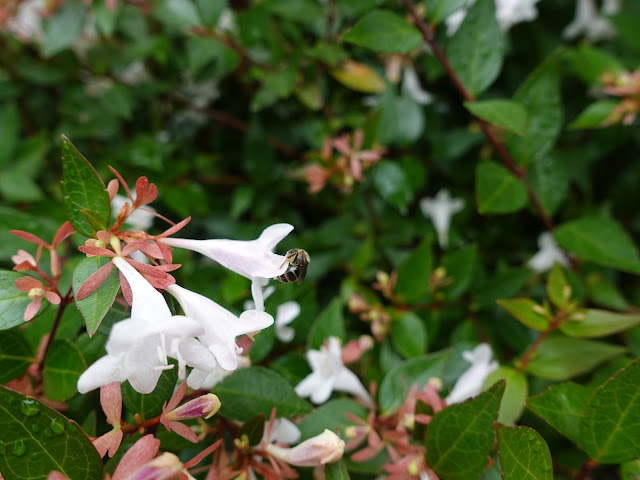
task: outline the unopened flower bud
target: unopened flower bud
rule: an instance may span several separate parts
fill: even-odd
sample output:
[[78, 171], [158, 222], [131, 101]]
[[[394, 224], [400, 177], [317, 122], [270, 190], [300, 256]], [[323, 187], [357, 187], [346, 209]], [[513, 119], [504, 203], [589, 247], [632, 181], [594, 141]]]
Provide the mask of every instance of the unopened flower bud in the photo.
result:
[[322, 465], [336, 461], [343, 457], [345, 442], [332, 431], [326, 429], [323, 433], [311, 438], [292, 448], [283, 448], [273, 444], [267, 445], [266, 449], [269, 454], [291, 465], [305, 467]]
[[133, 480], [170, 480], [179, 479], [182, 471], [184, 467], [182, 463], [176, 455], [166, 452], [147, 463], [143, 466], [128, 479]]
[[207, 419], [214, 415], [221, 408], [221, 403], [219, 399], [215, 394], [210, 393], [192, 400], [165, 414], [165, 417], [170, 420], [175, 420], [179, 421], [196, 418], [203, 417]]

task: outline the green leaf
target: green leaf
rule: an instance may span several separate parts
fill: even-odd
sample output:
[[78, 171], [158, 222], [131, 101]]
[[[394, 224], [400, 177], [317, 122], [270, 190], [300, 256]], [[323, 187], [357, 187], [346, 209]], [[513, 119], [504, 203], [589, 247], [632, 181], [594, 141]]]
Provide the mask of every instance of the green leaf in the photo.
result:
[[535, 330], [542, 331], [547, 330], [551, 319], [535, 310], [542, 307], [530, 298], [515, 298], [511, 299], [498, 299], [497, 303], [514, 317], [521, 323], [526, 326]]
[[20, 117], [18, 109], [15, 103], [6, 103], [0, 110], [0, 166], [4, 166], [10, 162], [18, 144], [20, 128]]
[[593, 338], [602, 337], [621, 332], [640, 324], [640, 314], [627, 314], [617, 313], [596, 309], [583, 309], [578, 311], [580, 315], [579, 319], [570, 319], [560, 327], [560, 330], [567, 335], [574, 337], [587, 338]]
[[412, 358], [426, 353], [427, 341], [427, 332], [424, 324], [420, 317], [412, 312], [406, 312], [400, 316], [394, 319], [391, 324], [391, 339], [395, 349], [406, 358]]
[[567, 169], [566, 162], [562, 162], [557, 156], [550, 153], [529, 166], [527, 170], [527, 178], [544, 211], [551, 217], [566, 198], [569, 190], [569, 174]]
[[619, 73], [625, 70], [624, 66], [615, 56], [608, 52], [585, 43], [581, 43], [577, 48], [567, 51], [565, 55], [569, 60], [569, 62], [573, 68], [584, 81], [590, 85], [600, 84], [599, 79], [604, 72]]
[[291, 65], [291, 64], [277, 70], [269, 73], [265, 76], [265, 87], [281, 98], [286, 98], [292, 93], [296, 83], [297, 71], [296, 65]]
[[601, 363], [624, 353], [626, 349], [623, 347], [595, 341], [563, 337], [551, 337], [542, 341], [531, 360], [525, 367], [525, 371], [533, 375], [552, 380], [565, 380], [590, 371]]
[[485, 389], [499, 380], [503, 378], [506, 382], [506, 386], [499, 410], [498, 421], [504, 425], [513, 425], [520, 417], [524, 409], [525, 403], [528, 393], [528, 382], [524, 374], [510, 367], [501, 366], [489, 374], [485, 380], [483, 385]]
[[624, 480], [637, 480], [640, 476], [640, 459], [636, 459], [629, 462], [622, 463], [620, 467], [621, 479]]
[[554, 231], [554, 238], [560, 246], [584, 260], [638, 274], [640, 273], [640, 257], [633, 241], [626, 231], [615, 221], [609, 218], [594, 216], [587, 216], [561, 225]]
[[253, 367], [238, 370], [226, 378], [214, 388], [214, 392], [219, 398], [222, 404], [219, 414], [225, 417], [241, 421], [245, 421], [262, 413], [267, 417], [271, 414], [271, 410], [275, 407], [279, 417], [290, 417], [311, 412], [312, 408], [308, 402], [298, 396], [293, 388], [280, 374], [262, 367]]
[[467, 4], [468, 0], [424, 0], [428, 20], [432, 24], [438, 24], [444, 19], [452, 13], [462, 8]]
[[446, 45], [446, 52], [450, 62], [457, 75], [472, 97], [476, 97], [491, 85], [500, 72], [502, 65], [505, 46], [504, 35], [497, 22], [495, 14], [495, 8], [493, 0], [478, 0], [469, 10], [460, 27]]
[[133, 414], [138, 413], [143, 421], [156, 417], [162, 413], [163, 404], [169, 400], [173, 394], [178, 378], [178, 366], [173, 362], [173, 369], [168, 369], [163, 371], [154, 390], [148, 394], [142, 394], [133, 389], [132, 385], [127, 381], [122, 383], [121, 387], [123, 402], [129, 412]]
[[343, 460], [341, 460], [336, 462], [325, 465], [325, 480], [347, 480], [350, 478], [349, 473], [345, 464]]
[[549, 447], [539, 433], [529, 427], [507, 427], [503, 425], [498, 425], [498, 451], [504, 480], [553, 480], [553, 466]]
[[198, 9], [199, 15], [202, 21], [203, 26], [208, 27], [213, 27], [217, 22], [224, 9], [227, 8], [227, 0], [196, 0], [195, 2]]
[[619, 105], [619, 101], [608, 99], [596, 101], [587, 106], [578, 116], [574, 121], [569, 124], [568, 128], [572, 130], [600, 128], [607, 126], [604, 123], [609, 117], [615, 107]]
[[528, 201], [526, 189], [523, 183], [504, 167], [492, 162], [482, 162], [477, 165], [476, 172], [476, 197], [479, 214], [488, 214], [511, 213], [519, 210], [527, 205]]
[[427, 452], [426, 457], [427, 464], [433, 469], [440, 478], [447, 480], [467, 480], [478, 477], [488, 465], [488, 456], [492, 448], [494, 437], [493, 424], [497, 419], [499, 406], [505, 387], [505, 381], [500, 381], [492, 386], [489, 390], [461, 404], [454, 404], [437, 413], [432, 419], [428, 427], [425, 444]]
[[249, 445], [258, 445], [263, 437], [265, 428], [265, 415], [261, 414], [244, 423], [239, 430], [236, 438], [240, 438], [244, 435], [248, 437]]
[[19, 377], [24, 374], [30, 364], [36, 360], [29, 344], [20, 331], [16, 329], [4, 332], [0, 336], [0, 384], [2, 384]]
[[321, 434], [325, 429], [329, 429], [333, 431], [343, 432], [346, 427], [354, 424], [354, 422], [345, 416], [345, 413], [350, 413], [365, 420], [368, 410], [349, 398], [337, 398], [329, 401], [304, 417], [298, 425], [301, 433], [301, 442], [314, 436]]
[[403, 216], [407, 213], [409, 203], [413, 200], [414, 196], [409, 180], [405, 172], [400, 165], [392, 161], [382, 160], [376, 166], [373, 172], [373, 184], [380, 196], [397, 209]]
[[365, 15], [349, 30], [342, 36], [342, 40], [382, 53], [407, 53], [422, 44], [422, 36], [419, 31], [402, 17], [392, 12], [381, 10], [374, 10]]
[[564, 275], [562, 267], [557, 263], [555, 263], [552, 268], [547, 280], [546, 286], [546, 290], [548, 298], [556, 307], [561, 308], [566, 305], [570, 298], [571, 289]]
[[464, 102], [464, 106], [473, 114], [491, 124], [496, 125], [519, 135], [523, 134], [527, 118], [527, 113], [524, 107], [520, 104], [511, 100], [500, 99], [492, 100], [470, 102]]
[[85, 26], [86, 12], [86, 8], [80, 0], [72, 0], [61, 5], [60, 9], [49, 19], [44, 23], [43, 28], [45, 35], [45, 40], [40, 44], [42, 53], [44, 57], [51, 57], [70, 46], [74, 41], [83, 31]]
[[582, 413], [588, 402], [591, 392], [587, 387], [570, 382], [551, 386], [541, 393], [528, 398], [526, 402], [528, 408], [543, 419], [550, 425], [577, 445], [581, 444], [581, 435], [579, 429], [579, 424]]
[[425, 302], [431, 297], [430, 286], [430, 280], [432, 265], [432, 260], [431, 237], [427, 236], [424, 240], [409, 256], [404, 259], [397, 269], [398, 275], [395, 291], [406, 303]]
[[83, 356], [78, 347], [68, 339], [60, 339], [53, 342], [48, 351], [45, 360], [43, 372], [44, 390], [45, 396], [49, 399], [55, 401], [65, 401], [77, 393], [77, 382], [81, 374], [86, 370], [87, 366]]
[[497, 272], [484, 281], [474, 286], [473, 293], [473, 298], [477, 308], [482, 308], [494, 305], [497, 300], [501, 298], [507, 298], [515, 296], [527, 282], [531, 275], [530, 270], [523, 268], [511, 268], [506, 270]]
[[516, 162], [521, 165], [528, 165], [545, 157], [551, 150], [562, 127], [563, 117], [558, 70], [558, 56], [553, 55], [532, 73], [518, 89], [512, 99], [522, 105], [528, 113], [527, 122], [522, 136], [507, 133], [507, 147]]
[[[120, 281], [116, 269], [113, 269], [105, 280], [93, 293], [81, 300], [76, 300], [76, 305], [85, 320], [87, 331], [90, 336], [94, 335], [106, 315], [112, 306], [120, 287]], [[112, 258], [104, 257], [88, 257], [81, 260], [74, 271], [72, 282], [75, 295], [88, 277], [94, 273], [100, 268], [110, 262]]]
[[312, 0], [265, 0], [262, 4], [264, 8], [286, 19], [302, 23], [308, 24], [323, 16], [322, 9], [318, 3]]
[[94, 480], [102, 477], [102, 460], [90, 440], [77, 424], [34, 398], [20, 394], [4, 387], [0, 386], [0, 463], [0, 469], [5, 480], [46, 480], [51, 471], [58, 471], [71, 480]]
[[307, 342], [307, 349], [319, 349], [324, 343], [326, 339], [332, 336], [338, 337], [343, 343], [346, 338], [343, 311], [343, 306], [340, 298], [336, 297], [331, 302], [317, 317], [309, 330]]
[[580, 430], [583, 440], [583, 447], [592, 459], [601, 464], [626, 462], [640, 457], [640, 435], [638, 435], [638, 427], [640, 420], [640, 359], [636, 359], [619, 371], [596, 390], [586, 406], [580, 424]]
[[5, 330], [25, 323], [24, 318], [25, 311], [31, 300], [26, 293], [20, 291], [14, 286], [17, 279], [26, 276], [22, 273], [4, 270], [0, 270], [0, 330]]
[[174, 28], [184, 29], [200, 25], [201, 21], [197, 7], [191, 0], [167, 0], [159, 4], [154, 8], [153, 12], [156, 17], [162, 20], [165, 24]]
[[401, 406], [410, 388], [415, 384], [421, 390], [431, 378], [442, 378], [444, 367], [451, 353], [448, 349], [442, 351], [409, 360], [391, 369], [385, 376], [381, 383], [378, 395], [378, 399], [379, 405], [384, 414], [391, 414]]
[[459, 298], [467, 291], [471, 283], [473, 273], [476, 266], [477, 250], [477, 245], [473, 244], [454, 252], [445, 254], [442, 258], [442, 266], [446, 271], [446, 277], [448, 282], [445, 286], [441, 287], [439, 291], [444, 294], [446, 299], [451, 300], [455, 300]]
[[103, 226], [102, 230], [106, 230], [110, 215], [110, 204], [109, 197], [104, 184], [95, 170], [82, 154], [78, 151], [68, 138], [63, 135], [62, 139], [63, 183], [62, 182], [63, 201], [67, 217], [70, 222], [77, 231], [83, 235], [90, 237], [95, 233], [82, 211], [86, 210], [94, 212], [99, 216]]

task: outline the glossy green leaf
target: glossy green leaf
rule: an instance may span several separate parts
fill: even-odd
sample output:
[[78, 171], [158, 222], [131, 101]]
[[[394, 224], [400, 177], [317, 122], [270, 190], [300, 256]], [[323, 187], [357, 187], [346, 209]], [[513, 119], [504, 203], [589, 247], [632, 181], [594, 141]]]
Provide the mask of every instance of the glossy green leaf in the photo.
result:
[[478, 212], [482, 214], [494, 214], [511, 213], [519, 210], [527, 205], [528, 201], [527, 192], [523, 183], [504, 167], [492, 162], [482, 162], [477, 165], [476, 172], [476, 197]]
[[325, 480], [347, 480], [350, 478], [349, 473], [345, 464], [344, 461], [341, 460], [336, 462], [325, 465]]
[[497, 272], [484, 281], [474, 286], [473, 295], [474, 300], [478, 308], [493, 306], [498, 299], [503, 298], [507, 298], [515, 296], [527, 282], [531, 275], [530, 270], [523, 268], [513, 268]]
[[407, 303], [420, 302], [426, 302], [430, 297], [430, 278], [432, 266], [432, 258], [431, 237], [427, 237], [414, 251], [410, 253], [398, 267], [398, 274], [395, 292], [398, 295]]
[[423, 0], [426, 8], [427, 17], [430, 23], [434, 24], [438, 24], [448, 16], [466, 5], [469, 0]]
[[414, 195], [407, 176], [402, 167], [395, 162], [383, 160], [378, 163], [373, 172], [372, 180], [375, 187], [380, 196], [397, 209], [403, 215], [407, 213], [409, 203], [413, 200]]
[[478, 0], [469, 10], [458, 30], [450, 39], [446, 46], [447, 57], [460, 80], [472, 97], [476, 97], [492, 84], [500, 72], [503, 60], [505, 45], [504, 35], [500, 28], [496, 19], [494, 2], [490, 0]]
[[547, 279], [546, 288], [547, 295], [549, 299], [556, 307], [560, 308], [566, 305], [570, 297], [571, 289], [566, 279], [561, 266], [557, 263], [555, 263], [552, 268]]
[[609, 52], [605, 50], [586, 43], [581, 43], [578, 47], [565, 52], [565, 56], [573, 68], [584, 81], [589, 85], [600, 84], [599, 80], [602, 74], [606, 72], [618, 73], [625, 70], [624, 65], [613, 55]]
[[83, 213], [85, 209], [90, 212], [101, 221], [105, 231], [110, 217], [110, 204], [109, 197], [104, 184], [95, 170], [82, 154], [78, 151], [68, 138], [63, 135], [61, 139], [62, 143], [63, 178], [62, 188], [63, 194], [63, 202], [68, 220], [79, 233], [88, 237], [93, 235], [94, 230]]
[[249, 445], [258, 445], [261, 441], [263, 437], [265, 430], [265, 415], [261, 414], [244, 423], [240, 428], [237, 435], [237, 438], [241, 438], [244, 434], [248, 437]]
[[67, 339], [60, 339], [54, 341], [51, 345], [45, 358], [43, 373], [44, 390], [45, 396], [49, 399], [55, 401], [64, 401], [71, 397], [77, 393], [77, 382], [81, 374], [86, 370], [87, 366], [83, 356], [79, 349], [74, 343]]
[[400, 354], [406, 358], [412, 358], [426, 353], [427, 341], [427, 331], [424, 323], [419, 316], [412, 312], [406, 312], [401, 315], [394, 317], [391, 326], [391, 339], [394, 347]]
[[320, 434], [326, 429], [338, 432], [343, 432], [346, 427], [354, 424], [354, 421], [346, 417], [344, 413], [348, 413], [360, 418], [365, 419], [367, 415], [367, 409], [349, 398], [337, 398], [329, 401], [312, 412], [304, 416], [298, 425], [301, 433], [301, 441]]
[[45, 40], [41, 43], [41, 50], [44, 57], [51, 57], [70, 46], [82, 32], [84, 28], [86, 19], [86, 8], [80, 0], [72, 0], [61, 5], [59, 10], [44, 23], [43, 28], [45, 36]]
[[527, 169], [527, 179], [541, 206], [547, 215], [552, 216], [564, 201], [569, 191], [569, 182], [570, 178], [566, 163], [559, 159], [555, 152], [550, 153], [539, 159], [534, 163], [529, 165]]
[[[120, 287], [120, 282], [117, 270], [114, 268], [106, 279], [93, 293], [81, 300], [76, 300], [76, 305], [84, 318], [88, 334], [91, 336], [96, 332], [102, 321], [112, 306]], [[107, 257], [88, 257], [81, 260], [74, 271], [72, 283], [76, 296], [78, 291], [87, 278], [94, 273], [101, 267], [112, 261]]]
[[640, 274], [640, 256], [634, 242], [626, 231], [615, 221], [609, 218], [594, 216], [587, 216], [562, 224], [554, 232], [554, 238], [561, 247], [581, 258], [598, 264], [615, 268], [633, 273]]
[[551, 380], [565, 380], [590, 371], [601, 363], [624, 353], [626, 349], [623, 347], [602, 342], [557, 336], [548, 338], [542, 341], [532, 358], [525, 368], [527, 373]]
[[344, 342], [346, 338], [346, 334], [344, 322], [343, 307], [341, 300], [336, 297], [331, 302], [318, 316], [313, 323], [309, 331], [307, 342], [307, 348], [317, 350], [324, 344], [325, 340], [332, 336], [337, 337]]
[[528, 409], [535, 413], [543, 419], [550, 425], [577, 445], [581, 444], [581, 436], [579, 428], [579, 424], [582, 413], [588, 402], [591, 392], [587, 387], [570, 382], [554, 385], [548, 388], [543, 392], [528, 398], [526, 402]]
[[445, 365], [451, 353], [448, 349], [435, 353], [415, 358], [407, 361], [391, 369], [382, 380], [378, 394], [378, 402], [381, 409], [385, 414], [389, 414], [393, 412], [402, 405], [410, 388], [415, 384], [420, 389], [432, 378], [442, 378]]
[[467, 291], [470, 285], [476, 264], [478, 250], [477, 245], [473, 244], [454, 252], [449, 252], [442, 257], [442, 265], [445, 269], [446, 273], [447, 284], [439, 289], [449, 301], [457, 299]]
[[640, 435], [638, 435], [638, 427], [640, 420], [640, 359], [636, 359], [619, 371], [595, 391], [587, 404], [580, 422], [580, 430], [583, 440], [583, 447], [592, 459], [602, 464], [627, 462], [640, 456]]
[[426, 457], [427, 464], [444, 480], [466, 480], [477, 477], [488, 467], [488, 456], [492, 448], [494, 439], [493, 423], [497, 420], [499, 407], [505, 387], [505, 381], [500, 381], [492, 386], [489, 390], [461, 404], [455, 404], [448, 407], [436, 414], [429, 424], [425, 444], [427, 452]]
[[510, 367], [505, 366], [501, 366], [489, 374], [485, 380], [484, 385], [485, 388], [493, 384], [503, 378], [506, 382], [506, 388], [500, 406], [498, 420], [502, 425], [513, 425], [520, 417], [525, 406], [525, 401], [528, 395], [528, 384], [526, 376], [522, 373]]
[[575, 320], [570, 319], [560, 327], [560, 330], [567, 335], [574, 337], [587, 338], [595, 338], [602, 337], [624, 331], [636, 325], [640, 324], [640, 314], [624, 314], [595, 309], [583, 309], [578, 312], [579, 318]]
[[143, 421], [156, 417], [162, 413], [163, 404], [169, 400], [173, 394], [178, 378], [178, 366], [174, 363], [173, 369], [168, 369], [163, 371], [154, 390], [148, 394], [142, 394], [133, 389], [128, 381], [122, 383], [121, 387], [123, 402], [129, 412], [133, 414], [138, 413]]
[[352, 28], [342, 35], [342, 40], [382, 53], [407, 53], [422, 44], [422, 36], [415, 26], [406, 21], [403, 17], [391, 12], [383, 10], [375, 10], [368, 13], [357, 22]]
[[51, 471], [58, 471], [71, 480], [93, 480], [102, 478], [102, 460], [90, 440], [77, 424], [35, 399], [0, 386], [0, 470], [5, 480], [46, 480]]
[[24, 336], [18, 329], [3, 332], [0, 336], [0, 384], [2, 384], [19, 377], [24, 374], [31, 363], [36, 362], [31, 348]]
[[517, 134], [523, 134], [527, 118], [527, 113], [524, 107], [520, 104], [511, 100], [501, 99], [491, 100], [471, 102], [465, 102], [464, 105], [469, 111], [477, 117], [487, 122], [505, 129]]
[[549, 447], [540, 434], [531, 428], [526, 426], [516, 427], [509, 427], [502, 425], [498, 425], [498, 452], [504, 480], [550, 480], [554, 479], [552, 461]]
[[18, 290], [15, 286], [16, 279], [26, 276], [23, 273], [5, 270], [0, 270], [0, 330], [5, 330], [25, 323], [24, 316], [25, 311], [31, 300], [27, 294]]
[[216, 386], [213, 391], [219, 398], [222, 404], [219, 415], [236, 420], [244, 421], [263, 413], [267, 418], [271, 413], [272, 408], [276, 407], [279, 417], [289, 417], [309, 413], [312, 409], [311, 404], [297, 395], [294, 389], [280, 374], [262, 367], [253, 367], [237, 370]]
[[548, 328], [551, 318], [540, 313], [535, 309], [541, 309], [541, 306], [531, 299], [527, 298], [515, 298], [511, 299], [498, 299], [497, 303], [524, 325], [535, 330], [544, 331]]
[[586, 129], [601, 128], [606, 126], [604, 123], [609, 117], [614, 109], [619, 103], [619, 101], [607, 99], [596, 101], [587, 106], [578, 116], [574, 121], [569, 124], [568, 128], [572, 130]]

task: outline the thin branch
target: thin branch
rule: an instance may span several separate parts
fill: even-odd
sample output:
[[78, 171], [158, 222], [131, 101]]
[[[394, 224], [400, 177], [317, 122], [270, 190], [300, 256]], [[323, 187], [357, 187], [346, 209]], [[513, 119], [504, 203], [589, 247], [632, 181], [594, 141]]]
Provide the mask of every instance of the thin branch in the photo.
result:
[[44, 366], [47, 353], [53, 341], [63, 315], [66, 308], [72, 301], [72, 296], [73, 290], [71, 286], [66, 294], [63, 298], [62, 298], [58, 308], [54, 322], [42, 355], [42, 360], [38, 367], [39, 372], [42, 373]]

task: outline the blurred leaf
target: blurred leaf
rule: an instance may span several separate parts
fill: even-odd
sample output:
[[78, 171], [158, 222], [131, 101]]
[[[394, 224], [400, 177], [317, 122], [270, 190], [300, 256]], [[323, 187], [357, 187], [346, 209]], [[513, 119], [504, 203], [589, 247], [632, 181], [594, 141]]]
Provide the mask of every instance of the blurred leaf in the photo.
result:
[[615, 310], [625, 310], [629, 308], [629, 303], [618, 288], [618, 286], [607, 280], [601, 275], [597, 274], [591, 274], [586, 279], [586, 286], [588, 290], [588, 295], [594, 303]]
[[497, 303], [514, 317], [521, 323], [526, 326], [535, 330], [544, 331], [549, 327], [550, 319], [544, 315], [536, 312], [534, 308], [542, 308], [538, 303], [531, 299], [527, 298], [513, 298], [511, 299], [498, 299]]
[[74, 343], [67, 339], [60, 339], [54, 341], [50, 346], [45, 358], [43, 371], [44, 393], [47, 398], [54, 401], [65, 401], [77, 393], [77, 382], [80, 376], [86, 369], [87, 365], [79, 349]]
[[526, 403], [528, 408], [543, 419], [550, 425], [577, 445], [580, 446], [582, 438], [579, 429], [579, 425], [580, 419], [589, 399], [591, 392], [587, 387], [570, 382], [551, 386], [541, 393], [528, 398]]
[[523, 183], [504, 167], [492, 162], [482, 162], [477, 165], [476, 172], [476, 195], [478, 212], [482, 214], [488, 214], [511, 213], [519, 210], [527, 205], [528, 201], [526, 189]]
[[270, 72], [265, 76], [265, 86], [279, 97], [282, 98], [288, 97], [292, 93], [295, 86], [297, 73], [296, 65], [290, 64], [276, 71]]
[[446, 45], [446, 54], [455, 72], [472, 97], [476, 97], [492, 84], [501, 71], [505, 46], [505, 39], [496, 19], [494, 2], [490, 0], [479, 0], [470, 8], [461, 25]]
[[493, 384], [503, 378], [506, 382], [506, 386], [499, 410], [498, 421], [504, 425], [512, 425], [520, 418], [525, 406], [525, 401], [528, 395], [528, 382], [524, 374], [510, 367], [501, 366], [489, 374], [485, 380], [483, 387], [485, 388]]
[[266, 0], [262, 3], [265, 9], [282, 17], [294, 21], [304, 23], [310, 23], [321, 17], [323, 15], [320, 5], [316, 2], [312, 0]]
[[500, 381], [492, 386], [489, 390], [463, 403], [449, 406], [435, 415], [429, 424], [425, 444], [427, 452], [426, 457], [427, 464], [433, 469], [440, 478], [447, 480], [467, 480], [478, 477], [488, 465], [488, 456], [492, 448], [494, 437], [493, 424], [497, 420], [499, 407], [505, 387], [505, 381]]
[[442, 257], [442, 265], [446, 271], [446, 278], [452, 280], [440, 289], [447, 299], [452, 300], [457, 299], [467, 291], [471, 282], [476, 262], [478, 249], [476, 243], [454, 252], [449, 252]]
[[624, 353], [626, 349], [623, 347], [595, 341], [563, 337], [551, 337], [542, 341], [528, 364], [524, 368], [527, 373], [547, 379], [562, 381], [590, 371], [601, 363]]
[[215, 26], [225, 8], [228, 8], [227, 0], [196, 0], [196, 5], [199, 13], [199, 17], [201, 20], [204, 27], [211, 27]]
[[640, 458], [632, 461], [622, 463], [620, 471], [622, 480], [637, 480], [640, 476]]
[[585, 216], [576, 220], [561, 224], [554, 232], [554, 237], [559, 246], [584, 260], [638, 274], [640, 270], [640, 257], [634, 243], [626, 231], [615, 221], [609, 218], [592, 216]]
[[117, 18], [120, 12], [119, 5], [117, 4], [112, 8], [106, 4], [111, 3], [105, 0], [101, 0], [92, 2], [92, 12], [95, 16], [96, 27], [99, 29], [101, 33], [108, 37], [112, 36], [116, 25]]
[[12, 156], [17, 148], [20, 138], [19, 134], [20, 130], [20, 118], [17, 106], [13, 103], [6, 103], [0, 110], [0, 167], [3, 167], [12, 160]]
[[[81, 300], [76, 300], [76, 305], [85, 320], [88, 335], [92, 337], [111, 308], [120, 288], [120, 279], [116, 268], [114, 268], [105, 280], [93, 293]], [[98, 269], [111, 261], [110, 257], [96, 257], [86, 257], [79, 262], [73, 274], [73, 289], [76, 296], [78, 291], [88, 277], [95, 273]]]
[[22, 273], [4, 270], [0, 270], [0, 330], [5, 330], [24, 323], [24, 314], [27, 307], [32, 301], [28, 294], [20, 291], [14, 286], [17, 279], [26, 276]]
[[240, 438], [244, 435], [248, 437], [249, 445], [258, 445], [261, 441], [264, 434], [265, 428], [265, 415], [261, 414], [244, 423], [239, 430], [236, 438]]
[[326, 429], [334, 431], [343, 432], [346, 427], [354, 424], [354, 422], [345, 416], [345, 413], [349, 413], [361, 418], [365, 419], [367, 415], [367, 409], [349, 398], [340, 398], [330, 400], [326, 403], [304, 417], [298, 425], [301, 432], [301, 441], [305, 440], [320, 434]]
[[102, 231], [107, 229], [107, 223], [110, 218], [110, 200], [104, 184], [93, 167], [68, 139], [63, 134], [62, 142], [63, 180], [62, 187], [65, 209], [68, 219], [78, 233], [88, 237], [93, 236], [93, 230], [82, 211], [86, 210], [93, 212], [103, 223]]
[[637, 420], [640, 416], [640, 395], [638, 389], [640, 382], [640, 359], [636, 359], [619, 371], [600, 387], [595, 392], [589, 400], [580, 421], [580, 432], [583, 440], [582, 445], [591, 458], [601, 464], [617, 463], [630, 461], [640, 456], [640, 437], [637, 433], [638, 424]]
[[121, 386], [123, 404], [132, 415], [138, 413], [143, 421], [157, 417], [161, 414], [164, 403], [169, 401], [173, 394], [178, 378], [178, 368], [177, 364], [173, 363], [173, 368], [164, 370], [160, 376], [157, 385], [151, 393], [147, 394], [142, 394], [133, 389], [132, 385], [127, 381], [122, 383]]
[[251, 367], [249, 368], [236, 370], [233, 374], [227, 377], [214, 388], [214, 392], [219, 398], [222, 404], [219, 414], [228, 418], [241, 421], [246, 421], [260, 414], [270, 416], [272, 408], [277, 408], [278, 416], [287, 418], [311, 412], [313, 407], [308, 402], [298, 396], [293, 388], [280, 374], [262, 367]]
[[401, 166], [394, 162], [386, 160], [382, 160], [374, 167], [372, 178], [373, 183], [378, 193], [390, 204], [397, 208], [400, 213], [404, 215], [407, 213], [408, 205], [413, 199], [413, 193], [410, 188], [409, 182], [407, 176]]
[[549, 216], [553, 216], [557, 209], [566, 198], [569, 190], [569, 174], [565, 163], [559, 160], [556, 155], [549, 154], [528, 167], [527, 172], [527, 178], [543, 209]]
[[386, 81], [377, 72], [367, 65], [355, 61], [349, 60], [330, 70], [330, 74], [339, 82], [343, 85], [353, 90], [366, 93], [380, 93], [386, 89]]
[[80, 0], [72, 0], [62, 4], [53, 16], [44, 22], [43, 28], [45, 36], [45, 40], [41, 44], [41, 52], [44, 57], [51, 57], [55, 55], [68, 47], [78, 38], [85, 28], [86, 14], [86, 7]]
[[591, 309], [585, 309], [577, 311], [581, 317], [585, 314], [584, 318], [578, 319], [570, 319], [561, 325], [560, 330], [567, 335], [574, 337], [585, 338], [595, 338], [602, 337], [621, 332], [640, 324], [640, 314], [628, 314], [616, 313], [603, 310]]
[[527, 112], [521, 104], [510, 100], [500, 99], [492, 100], [470, 102], [464, 102], [464, 106], [473, 114], [481, 119], [517, 134], [523, 134], [527, 118]]
[[323, 345], [325, 340], [332, 336], [338, 337], [343, 343], [346, 339], [346, 335], [343, 312], [343, 305], [339, 297], [333, 299], [329, 305], [321, 312], [310, 327], [307, 342], [307, 349], [318, 349]]
[[422, 44], [422, 36], [419, 31], [402, 17], [394, 13], [383, 10], [375, 10], [368, 13], [357, 22], [352, 28], [342, 35], [342, 40], [382, 53], [407, 53]]
[[36, 362], [31, 347], [24, 337], [24, 335], [17, 329], [3, 332], [0, 336], [0, 384], [6, 383], [23, 375], [31, 363]]
[[570, 124], [568, 128], [573, 130], [597, 128], [605, 127], [604, 123], [609, 117], [615, 107], [619, 105], [620, 102], [616, 100], [605, 99], [596, 101], [587, 106], [574, 121]]
[[439, 23], [451, 14], [465, 6], [469, 0], [424, 0], [428, 20], [432, 24], [437, 24]]
[[339, 461], [327, 464], [325, 467], [325, 480], [347, 480], [350, 478], [349, 473], [345, 464], [343, 460], [339, 460]]
[[195, 4], [190, 0], [167, 0], [158, 4], [153, 10], [154, 16], [159, 19], [168, 26], [175, 28], [185, 29], [190, 27], [199, 26], [201, 22], [199, 13]]
[[398, 121], [395, 138], [395, 141], [402, 144], [410, 144], [416, 141], [422, 136], [425, 126], [425, 119], [424, 110], [422, 106], [416, 102], [412, 96], [405, 93], [396, 100], [395, 107], [397, 111]]
[[531, 274], [530, 270], [522, 268], [514, 268], [495, 273], [489, 278], [474, 286], [473, 291], [473, 297], [478, 309], [494, 305], [497, 300], [501, 298], [510, 298], [517, 294], [530, 278]]
[[624, 71], [624, 67], [616, 57], [603, 49], [582, 42], [577, 48], [569, 50], [564, 54], [573, 68], [584, 81], [590, 85], [597, 84], [601, 75], [606, 72], [617, 73]]
[[397, 270], [398, 275], [395, 289], [395, 293], [408, 303], [425, 302], [431, 297], [430, 288], [430, 281], [432, 266], [432, 254], [431, 237], [427, 236], [419, 246], [408, 256], [404, 260], [399, 266]]
[[414, 312], [405, 312], [401, 315], [394, 318], [391, 324], [391, 337], [394, 348], [406, 358], [412, 358], [426, 353], [427, 339], [427, 331], [423, 322]]
[[416, 383], [418, 389], [422, 389], [431, 378], [442, 378], [443, 370], [446, 363], [451, 353], [451, 350], [443, 350], [435, 353], [411, 359], [391, 369], [385, 376], [380, 385], [378, 396], [378, 401], [380, 408], [384, 414], [388, 414], [392, 413], [402, 405], [410, 388]]
[[498, 451], [504, 480], [550, 480], [554, 479], [552, 461], [549, 447], [540, 434], [531, 428], [526, 426], [516, 427], [508, 427], [498, 424]]
[[555, 262], [547, 279], [546, 288], [546, 292], [549, 299], [557, 308], [561, 308], [565, 306], [570, 297], [566, 295], [571, 289], [564, 275], [562, 267], [557, 263]]

